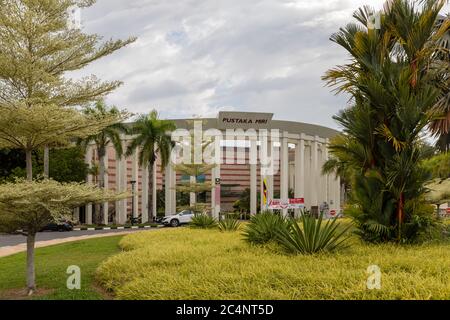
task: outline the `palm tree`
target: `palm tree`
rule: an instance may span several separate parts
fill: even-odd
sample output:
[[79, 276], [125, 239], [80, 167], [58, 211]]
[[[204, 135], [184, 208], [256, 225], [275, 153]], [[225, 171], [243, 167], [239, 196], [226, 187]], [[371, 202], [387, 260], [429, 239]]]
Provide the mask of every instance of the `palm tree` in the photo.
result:
[[[95, 143], [97, 154], [99, 159], [97, 180], [99, 188], [104, 188], [105, 186], [104, 176], [106, 172], [105, 163], [105, 158], [107, 155], [107, 146], [112, 145], [117, 155], [120, 156], [124, 153], [122, 144], [121, 135], [128, 132], [127, 126], [119, 120], [124, 120], [130, 116], [126, 111], [122, 111], [115, 107], [107, 107], [104, 101], [98, 101], [94, 106], [84, 109], [83, 112], [87, 115], [95, 119], [101, 119], [113, 117], [117, 118], [119, 121], [105, 128], [96, 134], [87, 137], [78, 141], [78, 144], [85, 148], [91, 143]], [[98, 212], [96, 213], [102, 212], [102, 205], [97, 205]]]
[[[161, 120], [156, 110], [152, 110], [149, 115], [143, 115], [139, 117], [130, 130], [130, 134], [135, 136], [128, 147], [126, 154], [128, 156], [132, 155], [135, 150], [139, 149], [138, 157], [139, 165], [142, 166], [148, 166], [149, 176], [149, 186], [148, 190], [149, 194], [149, 199], [153, 199], [153, 171], [155, 163], [159, 155], [161, 160], [161, 164], [163, 169], [169, 164], [170, 156], [173, 144], [171, 138], [170, 133], [176, 129], [176, 126], [174, 122], [169, 120]], [[156, 208], [152, 208], [153, 204], [153, 201], [149, 201], [148, 210], [150, 216], [156, 218]]]
[[[413, 213], [411, 203], [423, 196], [426, 174], [418, 164], [423, 157], [420, 146], [420, 135], [435, 117], [435, 102], [445, 94], [445, 88], [449, 81], [449, 65], [443, 61], [436, 62], [436, 52], [442, 51], [441, 40], [450, 24], [444, 23], [436, 29], [436, 19], [446, 1], [426, 1], [420, 10], [415, 1], [399, 0], [392, 0], [387, 3], [381, 17], [381, 27], [377, 29], [368, 29], [368, 22], [375, 13], [371, 8], [365, 7], [354, 13], [354, 17], [359, 23], [349, 24], [330, 38], [350, 53], [351, 59], [349, 63], [329, 70], [324, 78], [330, 86], [335, 86], [337, 92], [345, 92], [351, 95], [353, 104], [333, 118], [344, 128], [341, 139], [331, 143], [330, 152], [341, 164], [326, 164], [342, 171], [351, 168], [355, 199], [367, 217], [370, 212], [370, 219], [376, 218], [378, 223], [396, 227], [398, 240], [403, 236], [402, 226], [411, 222]], [[373, 208], [378, 208], [374, 214]]]
[[[450, 81], [447, 81], [447, 83], [443, 83], [443, 92], [435, 106], [435, 108], [439, 116], [430, 124], [430, 129], [432, 133], [437, 139], [436, 146], [440, 151], [445, 152], [450, 150]], [[441, 46], [440, 51], [437, 52], [436, 57], [438, 61], [448, 65], [450, 58], [450, 27], [441, 40]], [[450, 21], [450, 13], [445, 16], [439, 16], [436, 28], [440, 27], [446, 22]]]

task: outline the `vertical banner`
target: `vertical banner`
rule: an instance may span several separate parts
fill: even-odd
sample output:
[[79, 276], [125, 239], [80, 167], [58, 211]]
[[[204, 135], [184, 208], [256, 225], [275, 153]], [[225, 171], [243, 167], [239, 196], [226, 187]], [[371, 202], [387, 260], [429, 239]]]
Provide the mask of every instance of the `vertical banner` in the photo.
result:
[[267, 180], [268, 179], [264, 178], [263, 183], [263, 204], [266, 209], [267, 209], [268, 205], [268, 195]]

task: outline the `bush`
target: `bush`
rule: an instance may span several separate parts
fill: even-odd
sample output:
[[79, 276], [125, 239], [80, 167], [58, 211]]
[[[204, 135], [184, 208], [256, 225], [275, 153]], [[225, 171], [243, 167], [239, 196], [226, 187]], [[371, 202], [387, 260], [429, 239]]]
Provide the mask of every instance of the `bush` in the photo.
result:
[[251, 218], [243, 234], [246, 241], [253, 244], [263, 244], [267, 243], [276, 239], [276, 231], [280, 229], [285, 229], [287, 226], [287, 221], [282, 217], [269, 211], [255, 215]]
[[289, 227], [276, 230], [277, 243], [288, 252], [292, 253], [311, 254], [321, 252], [331, 252], [346, 247], [346, 242], [349, 237], [347, 232], [351, 226], [339, 230], [339, 224], [336, 219], [329, 220], [325, 223], [323, 223], [323, 213], [317, 219], [308, 215], [303, 215], [300, 219], [302, 225], [302, 229], [294, 219], [290, 219], [287, 223]]
[[205, 229], [209, 229], [216, 228], [218, 224], [216, 219], [212, 217], [205, 214], [199, 214], [194, 217], [190, 223], [190, 227], [192, 228]]
[[228, 231], [236, 231], [240, 228], [240, 224], [239, 220], [232, 218], [227, 217], [219, 222], [218, 225], [219, 230], [223, 232]]

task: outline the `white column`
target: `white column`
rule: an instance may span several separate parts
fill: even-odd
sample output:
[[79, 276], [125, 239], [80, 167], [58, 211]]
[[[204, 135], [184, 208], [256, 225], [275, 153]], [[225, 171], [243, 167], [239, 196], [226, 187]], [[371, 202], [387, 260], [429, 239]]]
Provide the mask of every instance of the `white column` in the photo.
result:
[[318, 136], [315, 136], [314, 140], [311, 147], [311, 151], [312, 155], [311, 160], [311, 169], [312, 173], [311, 178], [311, 206], [317, 206], [319, 205], [318, 201], [319, 197], [319, 184], [320, 174], [318, 171]]
[[[128, 191], [127, 190], [128, 180], [127, 163], [127, 159], [123, 156], [120, 163], [122, 168], [121, 169], [122, 178], [121, 180], [122, 184], [121, 189], [124, 192]], [[128, 206], [128, 199], [123, 199], [121, 202], [121, 224], [125, 224], [127, 220]]]
[[[156, 217], [158, 208], [157, 207], [157, 167], [156, 162], [154, 166], [153, 165], [152, 190], [152, 206], [153, 214], [152, 212], [153, 217]], [[148, 212], [148, 207], [147, 210]]]
[[[121, 180], [122, 178], [121, 172], [120, 157], [116, 155], [116, 192], [120, 193], [122, 190]], [[121, 200], [117, 200], [116, 202], [115, 200], [115, 216], [114, 220], [116, 224], [119, 224], [121, 211]]]
[[[217, 185], [215, 188], [215, 201], [214, 216], [217, 220], [218, 219], [220, 214], [221, 208], [221, 185]], [[214, 176], [217, 178], [221, 178], [221, 166], [220, 161], [213, 170], [215, 171]]]
[[305, 141], [304, 158], [304, 177], [303, 181], [304, 185], [303, 192], [305, 200], [305, 208], [309, 210], [310, 208], [311, 210], [312, 196], [312, 186], [311, 182], [313, 174], [312, 171], [312, 150], [313, 150], [311, 141]]
[[340, 177], [337, 177], [336, 182], [336, 194], [337, 192], [336, 198], [336, 202], [335, 206], [337, 211], [337, 213], [339, 213], [341, 208], [341, 198], [344, 194], [343, 190], [345, 190], [344, 186], [341, 186], [341, 181]]
[[[126, 192], [126, 160], [124, 156], [120, 156], [120, 157], [116, 159], [116, 188], [118, 192]], [[126, 207], [127, 199], [116, 201], [116, 222], [119, 224], [126, 224]]]
[[171, 171], [171, 182], [170, 186], [171, 186], [170, 190], [170, 194], [171, 208], [174, 213], [177, 213], [176, 200], [176, 172], [173, 167], [174, 166], [170, 165]]
[[[325, 200], [330, 206], [330, 197], [331, 199], [330, 190], [330, 178], [328, 174], [327, 174], [323, 176], [324, 184]], [[328, 147], [329, 141], [327, 138], [325, 144], [323, 144], [323, 151], [324, 158], [320, 168], [319, 169], [321, 173], [322, 169], [322, 168], [326, 161], [327, 162], [329, 158]]]
[[[93, 148], [90, 146], [88, 146], [86, 152], [85, 158], [85, 162], [90, 170], [92, 167]], [[92, 218], [93, 208], [92, 204], [87, 204], [86, 207], [85, 214], [85, 223], [88, 224], [92, 224]], [[91, 174], [88, 174], [86, 179], [88, 184], [92, 184], [93, 182], [93, 178]]]
[[[275, 146], [273, 141], [269, 140], [268, 145], [268, 154], [271, 160], [271, 164], [272, 168], [269, 172], [269, 173], [266, 177], [267, 181], [268, 193], [268, 202], [274, 198], [274, 182], [275, 166], [275, 161], [279, 161], [278, 160], [274, 158], [275, 151], [274, 150]], [[281, 164], [278, 164], [278, 168], [279, 166]]]
[[288, 169], [289, 177], [289, 190], [295, 190], [295, 163], [293, 162], [289, 162], [289, 171]]
[[255, 136], [254, 138], [250, 140], [250, 154], [249, 158], [250, 162], [250, 214], [254, 216], [257, 212], [257, 141]]
[[[289, 183], [289, 155], [288, 136], [288, 132], [284, 132], [282, 137], [280, 157], [281, 174], [280, 175], [280, 197], [282, 201], [286, 201], [290, 198], [288, 197]], [[288, 210], [283, 208], [283, 216], [288, 216]]]
[[221, 187], [220, 183], [216, 185], [216, 179], [220, 179], [220, 166], [222, 159], [222, 150], [221, 143], [222, 137], [220, 131], [214, 138], [214, 160], [213, 164], [216, 166], [211, 169], [211, 180], [212, 185], [211, 194], [211, 214], [213, 218], [219, 219], [220, 210], [220, 206], [221, 196], [220, 198]]
[[171, 183], [171, 172], [170, 168], [171, 166], [170, 164], [166, 166], [165, 171], [165, 214], [166, 216], [174, 214], [176, 212], [172, 212], [171, 203], [171, 195], [170, 191]]
[[[108, 173], [109, 165], [109, 155], [107, 150], [104, 159], [104, 165], [105, 171], [103, 179], [104, 183], [104, 189], [107, 190], [108, 190], [109, 186], [109, 177]], [[109, 222], [109, 204], [108, 202], [104, 202], [103, 205], [103, 214], [102, 212], [103, 218], [103, 224], [107, 225]]]
[[[190, 206], [193, 207], [196, 203], [196, 194], [193, 192], [191, 192], [190, 195]], [[195, 184], [196, 182], [196, 178], [195, 176], [191, 176], [190, 178], [190, 182], [191, 184]]]
[[[296, 145], [295, 152], [295, 164], [294, 168], [295, 172], [295, 181], [294, 186], [295, 184], [294, 190], [296, 198], [305, 198], [305, 162], [304, 164], [305, 158], [305, 145], [304, 134], [302, 134]], [[296, 214], [298, 215], [300, 210], [296, 210]]]
[[[260, 142], [260, 203], [261, 211], [265, 211], [267, 209], [264, 203], [264, 181], [267, 180], [267, 171], [264, 165], [265, 164], [267, 159], [264, 159], [265, 155], [268, 155], [268, 145], [267, 141], [268, 140], [263, 137], [261, 137]], [[268, 184], [268, 181], [265, 182]]]
[[132, 180], [136, 182], [134, 187], [135, 189], [130, 191], [134, 193], [132, 201], [134, 201], [134, 206], [132, 214], [133, 218], [137, 218], [138, 216], [139, 210], [139, 206], [138, 199], [139, 201], [138, 194], [139, 173], [138, 154], [138, 149], [137, 149], [133, 152], [132, 159]]
[[212, 168], [211, 171], [211, 187], [212, 185], [211, 192], [211, 213], [212, 217], [215, 217], [215, 205], [216, 199], [215, 195], [216, 185], [216, 177], [215, 168]]
[[142, 170], [142, 188], [141, 205], [142, 219], [142, 223], [146, 223], [149, 221], [148, 208], [148, 196], [149, 178], [148, 165], [143, 165]]
[[75, 208], [73, 214], [73, 218], [74, 222], [75, 222], [79, 223], [80, 217], [80, 208]]

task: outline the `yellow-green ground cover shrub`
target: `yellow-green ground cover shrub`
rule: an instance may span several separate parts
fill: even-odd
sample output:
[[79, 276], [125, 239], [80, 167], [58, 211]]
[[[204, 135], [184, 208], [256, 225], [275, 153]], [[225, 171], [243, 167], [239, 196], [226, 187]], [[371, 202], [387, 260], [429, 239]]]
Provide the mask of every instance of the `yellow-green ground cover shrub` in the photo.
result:
[[[119, 244], [125, 251], [103, 262], [97, 271], [97, 277], [104, 287], [114, 292], [118, 299], [384, 299], [450, 299], [450, 244], [446, 243], [411, 246], [399, 246], [394, 244], [372, 245], [363, 244], [354, 239], [353, 245], [348, 249], [331, 254], [307, 255], [287, 255], [277, 251], [276, 247], [270, 245], [264, 247], [251, 245], [244, 242], [239, 232], [222, 233], [217, 230], [197, 230], [182, 228], [132, 234], [123, 238]], [[368, 290], [366, 286], [368, 275], [365, 270], [371, 265], [377, 265], [382, 269], [381, 290]]]

